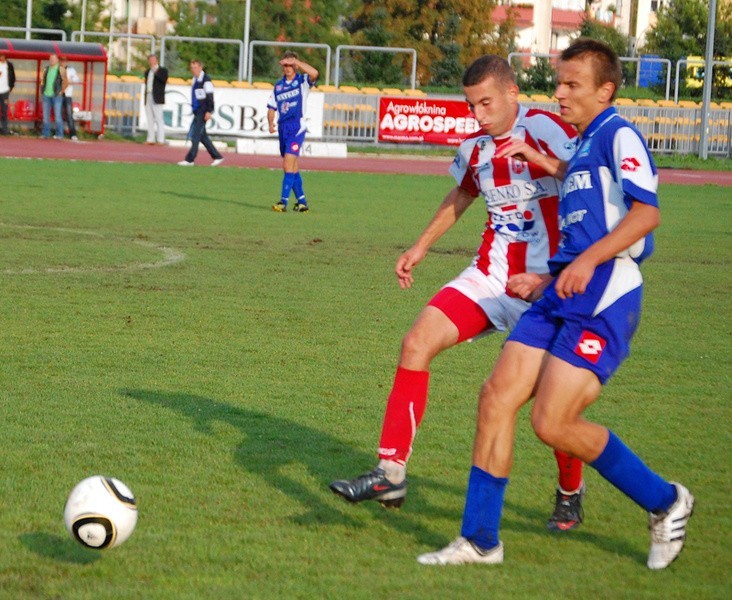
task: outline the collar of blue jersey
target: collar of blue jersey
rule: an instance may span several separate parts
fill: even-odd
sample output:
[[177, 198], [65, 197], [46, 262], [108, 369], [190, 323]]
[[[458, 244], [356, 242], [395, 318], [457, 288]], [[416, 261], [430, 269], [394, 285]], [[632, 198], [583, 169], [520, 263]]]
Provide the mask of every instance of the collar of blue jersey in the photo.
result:
[[197, 82], [202, 82], [205, 74], [206, 73], [202, 70], [199, 77], [198, 78], [194, 77], [193, 80], [193, 84], [195, 84]]
[[617, 112], [614, 106], [610, 106], [595, 117], [588, 127], [580, 137], [583, 140], [592, 137], [605, 123], [618, 116]]

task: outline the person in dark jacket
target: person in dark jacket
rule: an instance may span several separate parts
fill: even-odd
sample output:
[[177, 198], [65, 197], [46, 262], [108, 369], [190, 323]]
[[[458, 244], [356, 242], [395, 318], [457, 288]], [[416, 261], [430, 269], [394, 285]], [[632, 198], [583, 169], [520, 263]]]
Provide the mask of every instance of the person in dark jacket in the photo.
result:
[[15, 74], [13, 64], [7, 60], [5, 54], [0, 53], [0, 134], [5, 135], [11, 134], [8, 128], [8, 116], [9, 96], [15, 84]]
[[51, 110], [53, 107], [55, 124], [55, 139], [63, 139], [64, 134], [63, 115], [63, 102], [68, 81], [66, 75], [66, 69], [59, 64], [59, 57], [53, 53], [49, 55], [49, 64], [44, 71], [42, 78], [40, 91], [43, 105], [43, 125], [42, 136], [47, 140], [50, 136], [50, 116]]
[[165, 134], [163, 112], [165, 101], [165, 90], [168, 77], [168, 70], [164, 67], [160, 66], [157, 57], [153, 55], [148, 56], [149, 67], [145, 72], [145, 92], [144, 96], [148, 130], [146, 143], [162, 145], [165, 143]]
[[193, 59], [190, 64], [190, 69], [193, 75], [192, 92], [192, 109], [194, 117], [189, 134], [191, 141], [191, 147], [183, 161], [177, 163], [181, 166], [193, 166], [198, 150], [199, 142], [203, 144], [213, 160], [211, 166], [217, 166], [223, 162], [224, 158], [214, 146], [206, 131], [206, 123], [211, 119], [214, 108], [214, 87], [209, 76], [204, 72], [201, 60]]

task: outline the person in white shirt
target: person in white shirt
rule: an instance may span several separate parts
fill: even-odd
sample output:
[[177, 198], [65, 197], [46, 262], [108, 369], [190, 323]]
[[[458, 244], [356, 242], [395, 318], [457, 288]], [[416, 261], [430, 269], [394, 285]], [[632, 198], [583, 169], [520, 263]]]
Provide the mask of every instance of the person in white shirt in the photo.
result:
[[155, 143], [161, 145], [165, 143], [165, 135], [163, 111], [165, 102], [165, 88], [168, 78], [168, 72], [166, 68], [159, 65], [157, 57], [153, 55], [148, 56], [149, 68], [145, 73], [145, 92], [144, 96], [148, 130], [146, 143], [151, 145]]
[[81, 82], [75, 67], [69, 66], [67, 57], [60, 57], [60, 66], [66, 70], [66, 74], [69, 84], [65, 89], [63, 101], [63, 114], [67, 121], [70, 138], [74, 141], [78, 140], [77, 134], [74, 121], [73, 108], [73, 84]]
[[0, 134], [5, 135], [11, 134], [8, 128], [8, 114], [9, 96], [15, 84], [15, 74], [13, 64], [7, 60], [5, 54], [0, 53]]

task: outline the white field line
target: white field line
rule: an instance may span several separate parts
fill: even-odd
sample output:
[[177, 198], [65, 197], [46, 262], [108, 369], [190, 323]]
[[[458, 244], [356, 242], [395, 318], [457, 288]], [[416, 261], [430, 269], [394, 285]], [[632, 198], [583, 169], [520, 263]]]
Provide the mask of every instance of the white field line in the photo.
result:
[[161, 252], [163, 256], [162, 260], [146, 263], [132, 263], [125, 265], [79, 267], [63, 266], [40, 268], [4, 269], [0, 273], [8, 275], [37, 274], [47, 274], [117, 272], [125, 272], [166, 267], [183, 261], [186, 257], [184, 253], [176, 249], [144, 240], [130, 239], [106, 236], [97, 232], [58, 227], [10, 224], [0, 222], [0, 227], [34, 230], [47, 230], [86, 236], [122, 243], [130, 243]]

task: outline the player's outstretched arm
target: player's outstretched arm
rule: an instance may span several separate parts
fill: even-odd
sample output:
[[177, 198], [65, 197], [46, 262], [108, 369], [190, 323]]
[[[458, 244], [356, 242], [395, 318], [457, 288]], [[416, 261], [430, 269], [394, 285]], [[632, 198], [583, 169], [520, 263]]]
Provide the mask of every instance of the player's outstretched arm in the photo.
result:
[[576, 294], [584, 293], [589, 282], [594, 274], [595, 267], [611, 259], [627, 249], [636, 242], [648, 234], [660, 224], [660, 214], [657, 207], [637, 201], [633, 201], [630, 210], [620, 222], [615, 229], [589, 247], [576, 258], [558, 275], [556, 286], [557, 295], [563, 299]]
[[563, 180], [566, 170], [567, 163], [557, 158], [551, 157], [537, 150], [522, 140], [514, 139], [496, 149], [495, 158], [510, 157], [537, 165], [542, 168], [548, 173], [557, 179]]
[[412, 247], [402, 254], [396, 262], [395, 271], [401, 288], [406, 289], [412, 286], [413, 280], [412, 269], [423, 260], [431, 246], [446, 232], [453, 226], [475, 199], [475, 198], [461, 187], [457, 186], [448, 193], [436, 212], [432, 219]]

